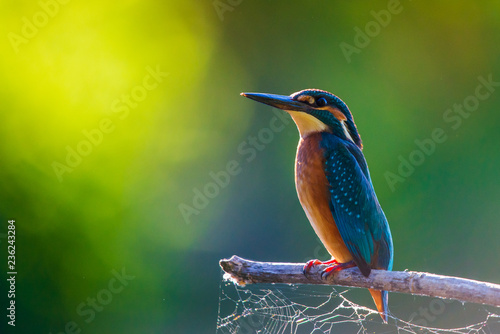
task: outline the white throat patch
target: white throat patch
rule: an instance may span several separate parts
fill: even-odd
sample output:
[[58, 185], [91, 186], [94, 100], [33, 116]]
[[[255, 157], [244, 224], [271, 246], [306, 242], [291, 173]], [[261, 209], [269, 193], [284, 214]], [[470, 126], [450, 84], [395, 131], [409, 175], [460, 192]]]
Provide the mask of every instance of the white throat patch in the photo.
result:
[[[289, 113], [296, 124], [299, 131], [301, 137], [304, 138], [310, 134], [318, 132], [322, 132], [328, 130], [328, 126], [313, 116], [303, 112], [291, 111], [286, 111]], [[345, 135], [347, 139], [354, 143], [353, 139], [349, 132], [344, 120], [340, 121], [340, 122]]]
[[299, 131], [301, 137], [304, 138], [308, 135], [314, 133], [318, 132], [322, 132], [328, 129], [329, 127], [315, 117], [306, 113], [302, 112], [294, 111], [286, 111], [289, 113], [296, 124]]
[[350, 141], [354, 143], [354, 141], [351, 136], [349, 132], [345, 123], [345, 121], [341, 121], [341, 124], [344, 132], [346, 136]]

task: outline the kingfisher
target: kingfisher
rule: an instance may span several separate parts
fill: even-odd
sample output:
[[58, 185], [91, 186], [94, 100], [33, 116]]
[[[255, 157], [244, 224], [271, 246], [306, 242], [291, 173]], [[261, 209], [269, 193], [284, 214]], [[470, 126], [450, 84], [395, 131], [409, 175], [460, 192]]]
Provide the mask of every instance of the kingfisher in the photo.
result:
[[[392, 270], [393, 262], [393, 246], [391, 232], [385, 215], [376, 196], [365, 158], [362, 152], [362, 141], [348, 106], [337, 96], [326, 91], [315, 89], [307, 89], [291, 94], [290, 96], [258, 93], [240, 93], [245, 97], [283, 110], [290, 114], [298, 129], [300, 135], [295, 162], [295, 180], [298, 197], [305, 213], [314, 230], [332, 258], [324, 262], [315, 259], [308, 261], [304, 267], [304, 275], [308, 274], [311, 268], [318, 265], [327, 265], [321, 274], [322, 278], [342, 269], [357, 266], [363, 275], [368, 277], [372, 269], [385, 270]], [[388, 308], [388, 291], [369, 289], [382, 320], [387, 324]]]

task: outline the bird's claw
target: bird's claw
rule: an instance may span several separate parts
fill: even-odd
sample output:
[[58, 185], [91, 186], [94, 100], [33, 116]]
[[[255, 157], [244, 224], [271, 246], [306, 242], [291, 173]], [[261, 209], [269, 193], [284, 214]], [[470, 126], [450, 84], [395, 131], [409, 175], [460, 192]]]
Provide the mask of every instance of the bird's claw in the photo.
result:
[[336, 265], [340, 263], [338, 261], [334, 259], [327, 261], [323, 262], [319, 260], [315, 259], [312, 260], [309, 260], [306, 264], [303, 269], [303, 273], [306, 277], [307, 276], [312, 268], [313, 267], [319, 265]]
[[353, 260], [345, 263], [338, 263], [329, 266], [323, 270], [322, 269], [321, 275], [321, 279], [325, 280], [332, 274], [339, 271], [356, 266], [356, 265]]
[[318, 265], [322, 263], [322, 262], [316, 259], [312, 259], [314, 260], [309, 260], [305, 265], [303, 269], [303, 273], [306, 277], [308, 275], [312, 267]]

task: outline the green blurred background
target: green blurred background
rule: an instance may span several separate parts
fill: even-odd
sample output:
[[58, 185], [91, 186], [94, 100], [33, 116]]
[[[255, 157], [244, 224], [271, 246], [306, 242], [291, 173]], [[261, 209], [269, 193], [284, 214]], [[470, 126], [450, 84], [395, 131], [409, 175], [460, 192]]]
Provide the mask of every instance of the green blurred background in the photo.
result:
[[[499, 165], [500, 88], [494, 91], [455, 129], [442, 118], [448, 108], [474, 94], [480, 76], [500, 82], [500, 3], [440, 2], [401, 1], [387, 25], [376, 23], [374, 14], [392, 7], [386, 1], [349, 3], [341, 1], [288, 2], [250, 1], [126, 1], [119, 3], [44, 0], [1, 3], [0, 118], [0, 244], [3, 269], [7, 261], [7, 219], [16, 219], [17, 318], [15, 331], [2, 319], [4, 331], [24, 333], [62, 333], [71, 321], [84, 333], [215, 333], [221, 277], [218, 260], [235, 254], [257, 260], [302, 261], [314, 257], [327, 258], [305, 216], [295, 194], [293, 168], [298, 132], [291, 121], [268, 137], [273, 110], [238, 96], [243, 90], [287, 94], [306, 88], [322, 88], [340, 96], [351, 108], [363, 140], [374, 186], [391, 226], [395, 248], [394, 270], [410, 269], [464, 277], [499, 283], [500, 190]], [[407, 159], [417, 147], [414, 141], [429, 138], [434, 128], [442, 128], [448, 137], [403, 181], [390, 188], [385, 172], [398, 173], [399, 155]], [[405, 320], [419, 306], [429, 305], [429, 299], [391, 294], [391, 311]], [[448, 308], [430, 326], [456, 326], [468, 321]], [[214, 189], [211, 172], [221, 176], [231, 160], [238, 164], [237, 172]], [[93, 299], [104, 301], [91, 319], [87, 303]], [[355, 40], [357, 28], [363, 31], [369, 23], [370, 40]], [[354, 46], [361, 46], [347, 58], [340, 47], [342, 42]], [[2, 271], [2, 309], [7, 308], [5, 270]], [[130, 276], [121, 290], [113, 270]], [[361, 302], [372, 308], [368, 293]], [[109, 294], [110, 281], [119, 292]], [[209, 198], [202, 199], [198, 192], [208, 191]], [[84, 133], [93, 134], [93, 145]]]

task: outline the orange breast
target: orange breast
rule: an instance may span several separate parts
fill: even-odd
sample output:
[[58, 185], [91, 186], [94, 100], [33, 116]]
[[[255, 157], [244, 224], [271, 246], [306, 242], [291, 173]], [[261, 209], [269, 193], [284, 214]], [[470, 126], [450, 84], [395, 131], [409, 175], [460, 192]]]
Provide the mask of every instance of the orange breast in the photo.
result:
[[328, 183], [323, 168], [324, 159], [318, 143], [321, 139], [321, 133], [315, 133], [300, 139], [296, 157], [295, 174], [296, 187], [299, 199], [304, 210], [313, 228], [327, 250], [335, 259], [342, 263], [352, 260], [352, 257], [344, 243], [337, 228], [329, 207], [329, 200]]

